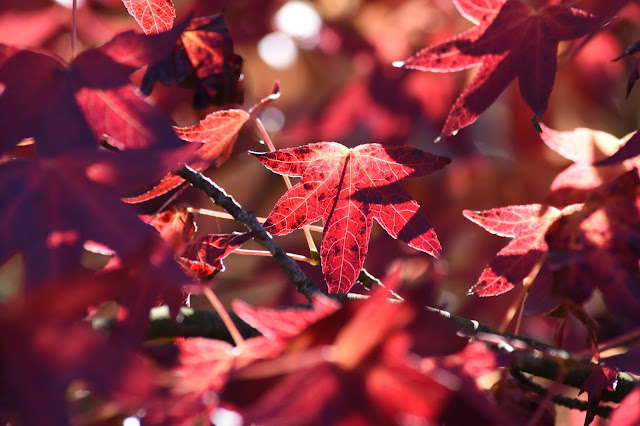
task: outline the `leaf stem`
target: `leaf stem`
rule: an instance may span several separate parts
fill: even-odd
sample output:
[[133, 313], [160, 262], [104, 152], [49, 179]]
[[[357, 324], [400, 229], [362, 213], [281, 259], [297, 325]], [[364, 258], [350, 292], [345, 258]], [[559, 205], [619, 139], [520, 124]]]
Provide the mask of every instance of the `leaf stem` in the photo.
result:
[[241, 334], [229, 315], [229, 314], [213, 291], [207, 285], [202, 287], [204, 294], [212, 305], [224, 323], [227, 329], [231, 335], [237, 347], [243, 348], [245, 344], [245, 341]]
[[[234, 220], [233, 216], [227, 213], [223, 212], [219, 212], [214, 210], [199, 208], [190, 207], [186, 207], [186, 210], [189, 212], [217, 218], [228, 219]], [[309, 225], [307, 226], [311, 231], [323, 233], [323, 229], [321, 226]], [[255, 217], [260, 223], [264, 223], [267, 219], [263, 217]]]
[[75, 58], [77, 51], [77, 26], [76, 22], [77, 18], [77, 0], [73, 0], [72, 5], [72, 19], [71, 42], [71, 59]]
[[[303, 226], [302, 228], [310, 251], [311, 257], [316, 260], [316, 265], [320, 264], [320, 259], [318, 250], [312, 237], [308, 226]], [[254, 116], [253, 118], [258, 128], [263, 136], [268, 147], [271, 152], [273, 152], [276, 150], [274, 145], [270, 138], [266, 129], [260, 119]], [[290, 190], [293, 186], [289, 177], [289, 176], [284, 175], [282, 176], [287, 187]]]
[[249, 115], [254, 116], [256, 112], [260, 110], [267, 105], [273, 101], [279, 98], [281, 94], [280, 87], [279, 83], [276, 81], [272, 90], [272, 93], [268, 96], [262, 99], [255, 105], [251, 107], [248, 111]]
[[[233, 253], [247, 255], [268, 257], [272, 256], [270, 252], [262, 250], [254, 250], [246, 249], [238, 248], [240, 249], [235, 249]], [[317, 264], [315, 260], [304, 256], [286, 252], [287, 256], [298, 261], [305, 262], [315, 266]]]

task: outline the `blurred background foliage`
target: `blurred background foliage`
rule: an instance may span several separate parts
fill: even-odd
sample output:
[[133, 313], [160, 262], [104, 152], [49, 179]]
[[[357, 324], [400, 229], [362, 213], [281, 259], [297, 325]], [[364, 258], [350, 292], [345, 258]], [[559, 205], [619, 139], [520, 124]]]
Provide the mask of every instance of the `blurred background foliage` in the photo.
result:
[[[532, 113], [520, 98], [517, 86], [513, 83], [477, 122], [453, 137], [434, 143], [453, 102], [476, 70], [446, 74], [433, 74], [394, 68], [392, 62], [405, 59], [425, 46], [444, 40], [473, 25], [461, 17], [450, 0], [174, 0], [179, 20], [192, 11], [196, 17], [223, 12], [237, 53], [244, 57], [245, 104], [225, 107], [248, 108], [270, 93], [275, 82], [279, 81], [283, 95], [260, 113], [276, 147], [291, 147], [319, 141], [336, 141], [351, 147], [365, 143], [403, 144], [454, 158], [453, 164], [433, 176], [406, 181], [406, 186], [430, 218], [443, 245], [443, 255], [437, 261], [390, 238], [378, 225], [374, 229], [365, 268], [380, 279], [400, 265], [405, 285], [435, 284], [439, 287], [441, 307], [491, 325], [503, 325], [519, 295], [516, 290], [491, 299], [465, 296], [487, 263], [508, 240], [491, 235], [463, 217], [461, 211], [542, 202], [555, 175], [570, 163], [547, 148], [530, 122]], [[638, 129], [640, 94], [637, 90], [625, 99], [625, 90], [633, 59], [611, 62], [631, 43], [640, 37], [640, 6], [631, 2], [618, 17], [591, 39], [561, 44], [558, 71], [548, 110], [541, 122], [560, 131], [582, 126], [607, 131], [619, 137]], [[29, 0], [7, 0], [0, 7], [0, 42], [41, 48], [65, 59], [70, 59], [71, 1]], [[281, 177], [267, 171], [245, 151], [266, 151], [256, 127], [250, 121], [242, 131], [230, 160], [220, 168], [206, 172], [246, 209], [265, 217], [286, 189]], [[232, 254], [224, 261], [228, 270], [215, 276], [212, 284], [225, 303], [237, 297], [256, 305], [279, 305], [303, 302], [283, 272], [268, 258]], [[138, 27], [119, 0], [79, 0], [78, 33], [81, 49], [99, 45], [121, 31]], [[190, 91], [158, 84], [150, 98], [178, 126], [191, 126], [216, 108], [194, 110]], [[537, 317], [525, 319], [521, 333], [552, 343], [556, 320]], [[243, 230], [234, 222], [197, 215], [198, 235]], [[216, 208], [199, 191], [187, 189], [174, 203], [204, 208]], [[290, 252], [308, 255], [308, 249], [301, 231], [277, 240]], [[565, 339], [567, 349], [585, 347], [583, 326], [568, 324]], [[304, 270], [322, 287], [321, 268], [304, 265]], [[143, 213], [154, 213], [167, 197], [139, 207]], [[593, 317], [600, 316], [597, 295], [587, 307]], [[578, 1], [574, 6], [589, 10], [590, 1]], [[133, 78], [140, 82], [142, 71]]]

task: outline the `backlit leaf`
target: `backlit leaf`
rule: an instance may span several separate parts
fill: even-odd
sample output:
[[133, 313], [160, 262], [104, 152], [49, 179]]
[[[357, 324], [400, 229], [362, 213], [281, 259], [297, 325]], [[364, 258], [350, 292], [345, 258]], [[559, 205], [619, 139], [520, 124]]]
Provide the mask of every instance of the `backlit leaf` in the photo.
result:
[[373, 218], [393, 237], [402, 240], [415, 249], [426, 252], [436, 257], [440, 254], [441, 246], [431, 225], [417, 203], [400, 184], [400, 180], [431, 174], [447, 165], [451, 159], [406, 147], [387, 147], [377, 144], [364, 144], [351, 150], [335, 142], [321, 142], [295, 148], [279, 150], [271, 153], [254, 153], [265, 166], [279, 174], [302, 177], [301, 181], [281, 197], [265, 222], [265, 230], [277, 235], [285, 235], [303, 226], [322, 219], [324, 223], [324, 232], [320, 251], [324, 276], [330, 292], [347, 292], [353, 285], [362, 267], [366, 256]]

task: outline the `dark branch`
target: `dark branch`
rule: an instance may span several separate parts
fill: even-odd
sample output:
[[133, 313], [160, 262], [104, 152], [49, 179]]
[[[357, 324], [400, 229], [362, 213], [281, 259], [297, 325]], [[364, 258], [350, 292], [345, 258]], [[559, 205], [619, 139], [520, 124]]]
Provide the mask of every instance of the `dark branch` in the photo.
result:
[[312, 295], [320, 291], [317, 287], [306, 275], [300, 268], [296, 262], [286, 254], [264, 229], [257, 220], [254, 214], [245, 210], [230, 196], [220, 187], [207, 177], [187, 166], [174, 173], [183, 178], [193, 186], [203, 191], [218, 205], [224, 209], [238, 221], [242, 223], [250, 230], [258, 233], [254, 238], [257, 242], [263, 246], [271, 253], [273, 257], [287, 274], [296, 286], [297, 290], [302, 294], [310, 301], [312, 300]]
[[[531, 391], [541, 396], [545, 396], [549, 393], [548, 389], [532, 381], [520, 371], [516, 369], [512, 369], [511, 374], [522, 387]], [[554, 394], [552, 400], [555, 404], [582, 411], [587, 411], [589, 402], [568, 397], [560, 394]], [[605, 418], [609, 417], [613, 409], [611, 406], [601, 405], [596, 408], [596, 415]]]

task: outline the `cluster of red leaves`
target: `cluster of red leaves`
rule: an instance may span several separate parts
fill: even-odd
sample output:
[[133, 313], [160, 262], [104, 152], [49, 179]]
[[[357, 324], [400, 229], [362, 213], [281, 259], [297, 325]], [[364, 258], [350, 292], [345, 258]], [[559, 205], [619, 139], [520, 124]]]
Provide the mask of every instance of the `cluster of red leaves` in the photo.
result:
[[579, 129], [569, 132], [558, 132], [543, 126], [542, 138], [548, 146], [575, 163], [557, 176], [551, 186], [551, 192], [544, 204], [505, 207], [479, 212], [465, 211], [466, 217], [493, 233], [512, 238], [485, 270], [470, 291], [481, 296], [495, 296], [510, 290], [520, 284], [531, 287], [531, 297], [526, 301], [531, 313], [549, 312], [563, 301], [578, 304], [586, 303], [595, 289], [599, 290], [612, 313], [633, 322], [637, 311], [633, 287], [639, 280], [637, 243], [639, 239], [640, 198], [638, 172], [640, 156], [621, 163], [605, 166], [591, 165], [615, 152], [623, 143], [611, 135], [587, 129]]
[[[401, 64], [407, 68], [435, 72], [454, 72], [480, 65], [478, 72], [454, 104], [442, 131], [442, 136], [454, 135], [458, 130], [471, 124], [493, 103], [513, 79], [518, 78], [521, 96], [534, 112], [534, 120], [539, 119], [545, 112], [553, 86], [557, 62], [558, 44], [565, 40], [575, 40], [593, 33], [598, 30], [615, 11], [609, 10], [602, 16], [592, 15], [584, 11], [551, 1], [538, 2], [533, 6], [518, 0], [452, 0], [462, 15], [477, 26], [442, 43], [426, 48]], [[613, 8], [623, 6], [616, 4]]]
[[[2, 379], [0, 383], [0, 419], [19, 424], [67, 424], [70, 420], [66, 394], [71, 385], [113, 398], [123, 409], [144, 407], [149, 423], [187, 424], [215, 418], [218, 408], [237, 410], [248, 424], [381, 424], [432, 423], [517, 424], [527, 417], [516, 410], [498, 410], [496, 400], [521, 408], [531, 401], [530, 415], [541, 399], [513, 391], [513, 383], [502, 379], [489, 393], [479, 389], [474, 379], [499, 367], [495, 354], [459, 335], [452, 322], [422, 307], [435, 301], [414, 295], [404, 303], [390, 303], [380, 288], [369, 300], [340, 304], [318, 295], [310, 309], [269, 310], [235, 302], [234, 311], [262, 335], [232, 344], [218, 340], [193, 337], [175, 342], [179, 355], [170, 386], [158, 386], [154, 370], [138, 350], [149, 321], [148, 312], [160, 297], [175, 308], [181, 300], [180, 284], [188, 280], [173, 259], [190, 275], [202, 281], [225, 269], [222, 260], [256, 234], [244, 233], [206, 235], [193, 242], [196, 228], [192, 213], [173, 207], [158, 215], [139, 217], [127, 203], [145, 202], [180, 186], [184, 179], [169, 173], [184, 162], [199, 171], [225, 163], [249, 114], [237, 108], [214, 112], [193, 126], [178, 128], [141, 96], [130, 80], [131, 74], [148, 65], [140, 92], [150, 94], [156, 82], [192, 88], [196, 108], [241, 102], [240, 65], [221, 15], [193, 19], [173, 27], [175, 11], [171, 0], [122, 1], [147, 35], [126, 31], [102, 46], [85, 51], [67, 63], [47, 53], [0, 43], [0, 197], [3, 201], [0, 248]], [[592, 342], [596, 342], [595, 326], [581, 306], [597, 291], [623, 328], [633, 328], [639, 319], [640, 197], [638, 133], [623, 144], [607, 134], [584, 129], [562, 133], [543, 127], [544, 142], [575, 163], [557, 177], [545, 202], [464, 213], [466, 217], [493, 233], [513, 239], [485, 269], [471, 292], [483, 296], [495, 296], [523, 284], [530, 294], [524, 309], [529, 313], [575, 313], [590, 329]], [[432, 225], [399, 180], [428, 175], [445, 167], [452, 160], [407, 147], [364, 144], [351, 149], [334, 142], [322, 142], [255, 155], [270, 171], [302, 179], [279, 199], [266, 220], [265, 230], [280, 236], [322, 219], [324, 227], [320, 256], [328, 292], [349, 292], [363, 268], [374, 219], [393, 237], [437, 258], [442, 250]], [[453, 0], [457, 9], [477, 27], [418, 53], [404, 63], [404, 67], [446, 73], [480, 65], [480, 70], [450, 110], [442, 134], [447, 136], [474, 122], [517, 76], [523, 99], [534, 112], [534, 121], [543, 115], [553, 86], [559, 42], [593, 35], [625, 2], [617, 0], [608, 11], [597, 5], [592, 14], [553, 2], [531, 6], [516, 0]], [[596, 365], [582, 390], [590, 394], [586, 424], [592, 421], [603, 390], [612, 389], [618, 370]], [[109, 336], [93, 332], [85, 320], [88, 308], [118, 299], [118, 321]], [[90, 266], [86, 259], [91, 251], [108, 255], [108, 265]], [[159, 184], [139, 197], [120, 199], [163, 177]], [[638, 397], [633, 392], [613, 416], [622, 417], [621, 411]], [[372, 106], [369, 111], [378, 116], [382, 108]], [[545, 422], [553, 421], [553, 414], [544, 412]], [[623, 368], [624, 359], [611, 364]], [[35, 385], [44, 379], [50, 386]]]
[[[477, 424], [510, 424], [510, 419], [501, 415], [496, 408], [476, 386], [472, 379], [495, 369], [496, 361], [492, 352], [462, 351], [467, 339], [456, 336], [454, 325], [438, 315], [408, 303], [390, 303], [386, 298], [386, 290], [379, 289], [370, 300], [347, 303], [341, 307], [330, 299], [320, 296], [313, 301], [313, 309], [292, 308], [275, 310], [251, 307], [243, 303], [234, 303], [234, 310], [242, 318], [261, 332], [262, 336], [249, 339], [235, 347], [223, 342], [200, 338], [187, 339], [179, 343], [181, 349], [180, 364], [175, 371], [178, 379], [171, 392], [180, 404], [194, 407], [187, 417], [178, 418], [170, 409], [160, 410], [151, 403], [150, 414], [157, 422], [170, 417], [174, 423], [190, 422], [203, 416], [214, 420], [218, 407], [241, 412], [244, 422], [266, 424], [395, 424], [418, 418], [436, 422], [456, 423], [472, 414]], [[466, 361], [476, 366], [473, 372], [460, 368]]]
[[[249, 116], [239, 111], [240, 123], [229, 137], [218, 133], [194, 157], [195, 145], [186, 145], [182, 139], [203, 141], [201, 126], [174, 130], [166, 116], [144, 99], [130, 81], [130, 75], [141, 68], [167, 59], [190, 22], [184, 22], [173, 28], [174, 9], [169, 1], [161, 8], [146, 9], [150, 2], [124, 2], [148, 35], [130, 31], [119, 34], [103, 46], [84, 51], [67, 63], [48, 53], [0, 43], [0, 196], [3, 200], [0, 251], [2, 278], [2, 384], [0, 390], [1, 417], [13, 424], [68, 424], [70, 420], [66, 395], [68, 386], [113, 396], [127, 406], [144, 399], [153, 389], [153, 372], [138, 350], [148, 326], [150, 308], [162, 299], [174, 309], [184, 300], [180, 285], [189, 282], [160, 236], [119, 199], [148, 185], [186, 161], [193, 161], [199, 170], [228, 154], [236, 132]], [[90, 307], [118, 299], [118, 321], [109, 337], [92, 332], [88, 322], [81, 322]], [[177, 250], [187, 242], [166, 231], [163, 236]], [[193, 226], [184, 223], [184, 232], [193, 234]], [[211, 260], [220, 269], [220, 259]]]

